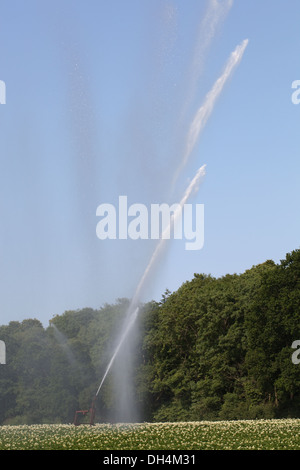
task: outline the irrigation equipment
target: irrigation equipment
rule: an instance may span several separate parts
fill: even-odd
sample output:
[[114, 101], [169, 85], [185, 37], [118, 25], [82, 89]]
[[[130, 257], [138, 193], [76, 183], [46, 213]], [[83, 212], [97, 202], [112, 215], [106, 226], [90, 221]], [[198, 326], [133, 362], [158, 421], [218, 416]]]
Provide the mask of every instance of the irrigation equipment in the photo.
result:
[[82, 418], [88, 415], [90, 416], [89, 424], [92, 425], [96, 424], [94, 423], [96, 411], [96, 402], [97, 396], [95, 396], [92, 402], [91, 406], [89, 410], [79, 410], [75, 412], [74, 420], [73, 424], [76, 426], [77, 426], [83, 423], [81, 422]]

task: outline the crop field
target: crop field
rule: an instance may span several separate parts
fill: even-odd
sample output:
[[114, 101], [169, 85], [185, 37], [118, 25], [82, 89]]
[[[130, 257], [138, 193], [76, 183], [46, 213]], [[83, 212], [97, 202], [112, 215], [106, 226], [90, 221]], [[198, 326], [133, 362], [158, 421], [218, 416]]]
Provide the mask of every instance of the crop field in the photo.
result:
[[226, 421], [212, 422], [207, 421], [199, 422], [120, 424], [97, 424], [93, 426], [83, 425], [76, 427], [72, 424], [0, 426], [0, 450], [300, 450], [300, 419], [285, 419], [281, 420]]

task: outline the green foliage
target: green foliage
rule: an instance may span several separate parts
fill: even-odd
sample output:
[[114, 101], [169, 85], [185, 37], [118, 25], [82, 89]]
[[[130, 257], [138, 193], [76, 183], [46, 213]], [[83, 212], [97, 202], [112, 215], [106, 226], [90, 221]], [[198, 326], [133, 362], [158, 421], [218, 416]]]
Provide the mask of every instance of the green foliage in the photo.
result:
[[277, 265], [272, 261], [268, 261], [251, 269], [240, 275], [227, 275], [218, 279], [196, 273], [192, 281], [184, 283], [178, 291], [168, 296], [158, 307], [157, 320], [144, 345], [148, 351], [151, 378], [150, 385], [155, 405], [153, 417], [158, 420], [184, 419], [196, 420], [203, 419], [241, 419], [281, 417], [285, 415], [296, 416], [300, 397], [300, 368], [291, 362], [293, 340], [300, 338], [299, 318], [300, 312], [300, 253], [297, 249]]
[[[140, 420], [145, 421], [170, 421], [229, 420], [286, 417], [299, 417], [300, 393], [300, 367], [292, 363], [292, 343], [300, 338], [300, 250], [295, 250], [277, 265], [272, 260], [255, 266], [241, 274], [227, 275], [217, 279], [209, 275], [195, 274], [193, 279], [184, 283], [176, 292], [165, 291], [160, 302], [150, 302], [143, 307], [138, 319], [140, 335], [135, 345], [133, 369], [133, 379], [136, 391], [136, 405], [142, 410]], [[0, 338], [7, 344], [7, 364], [0, 367], [0, 424], [59, 423], [73, 422], [74, 410], [88, 409], [111, 356], [115, 339], [129, 304], [129, 299], [120, 299], [113, 305], [105, 305], [97, 311], [89, 308], [64, 313], [54, 317], [47, 329], [35, 318], [0, 326]], [[116, 406], [112, 380], [109, 375], [104, 384], [97, 406], [99, 420], [106, 421]]]

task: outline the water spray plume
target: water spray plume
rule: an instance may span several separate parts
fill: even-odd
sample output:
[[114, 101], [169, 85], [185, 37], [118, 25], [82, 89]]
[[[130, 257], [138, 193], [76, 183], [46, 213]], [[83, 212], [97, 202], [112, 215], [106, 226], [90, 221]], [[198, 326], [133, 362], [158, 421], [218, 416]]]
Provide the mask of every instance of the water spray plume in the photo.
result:
[[198, 110], [193, 120], [188, 133], [186, 145], [182, 161], [177, 170], [172, 184], [174, 185], [179, 175], [186, 164], [190, 155], [192, 152], [197, 142], [200, 135], [213, 111], [215, 104], [223, 89], [226, 83], [231, 76], [234, 70], [241, 60], [248, 44], [248, 39], [245, 39], [231, 54], [226, 64], [224, 71], [214, 84], [212, 88], [207, 94], [203, 105]]
[[130, 314], [129, 320], [125, 329], [118, 344], [112, 357], [107, 367], [100, 384], [96, 393], [97, 397], [103, 384], [107, 376], [120, 349], [132, 326], [135, 321], [138, 314], [138, 309], [137, 307], [131, 315]]
[[[141, 296], [141, 293], [152, 270], [167, 241], [168, 237], [164, 237], [165, 233], [169, 233], [171, 226], [173, 227], [181, 213], [184, 205], [194, 192], [198, 190], [201, 181], [205, 174], [206, 164], [199, 168], [194, 177], [188, 186], [168, 225], [165, 229], [140, 280], [128, 309], [124, 329], [113, 355], [106, 369], [97, 391], [96, 396], [98, 395], [105, 380], [125, 339], [135, 322], [139, 312], [139, 308], [138, 304]], [[185, 165], [198, 139], [200, 134], [213, 110], [216, 101], [223, 89], [225, 84], [230, 77], [235, 68], [241, 60], [248, 43], [247, 38], [233, 51], [228, 60], [223, 73], [206, 96], [204, 104], [200, 107], [193, 120], [188, 133], [186, 147], [181, 165], [179, 167], [175, 176], [174, 182]], [[220, 6], [216, 0], [212, 0], [213, 5]], [[228, 6], [232, 6], [232, 1], [228, 1]]]
[[215, 104], [232, 72], [241, 60], [248, 43], [248, 40], [244, 40], [241, 45], [238, 45], [236, 49], [233, 51], [228, 60], [222, 75], [217, 80], [212, 88], [206, 96], [204, 104], [199, 108], [191, 125], [190, 128], [187, 139], [186, 149], [184, 156], [182, 165], [186, 164], [187, 160], [195, 145], [199, 136], [212, 112]]
[[194, 192], [198, 190], [201, 180], [205, 175], [205, 171], [206, 165], [204, 165], [199, 168], [191, 182], [189, 184], [176, 210], [170, 219], [170, 222], [163, 232], [162, 237], [159, 242], [155, 249], [149, 262], [139, 283], [131, 303], [131, 308], [135, 306], [139, 300], [141, 292], [154, 264], [162, 250], [168, 238], [163, 235], [170, 233], [170, 228], [173, 227], [181, 214], [184, 205], [192, 194]]
[[110, 361], [106, 369], [100, 384], [96, 393], [97, 397], [106, 378], [123, 343], [135, 322], [139, 312], [138, 304], [141, 294], [141, 292], [146, 282], [148, 277], [151, 273], [153, 267], [164, 247], [167, 240], [164, 236], [165, 233], [169, 233], [170, 230], [175, 224], [181, 214], [184, 205], [193, 193], [198, 190], [200, 184], [202, 179], [205, 175], [205, 171], [206, 165], [204, 165], [199, 168], [194, 177], [188, 186], [176, 210], [172, 216], [168, 225], [163, 232], [162, 237], [159, 241], [143, 274], [134, 294], [130, 305], [128, 309], [126, 325], [118, 344]]

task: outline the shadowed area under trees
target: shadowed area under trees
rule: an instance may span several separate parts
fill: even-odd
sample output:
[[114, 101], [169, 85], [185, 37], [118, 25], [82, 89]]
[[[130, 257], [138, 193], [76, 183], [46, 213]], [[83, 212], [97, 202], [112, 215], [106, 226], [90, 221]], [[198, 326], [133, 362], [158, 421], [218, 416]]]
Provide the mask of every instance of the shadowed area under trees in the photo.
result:
[[[300, 338], [300, 250], [295, 250], [279, 263], [267, 261], [242, 273], [215, 278], [209, 275], [195, 274], [193, 279], [184, 283], [176, 292], [165, 291], [160, 302], [150, 302], [144, 305], [138, 319], [140, 333], [133, 356], [133, 377], [136, 403], [140, 410], [140, 421], [168, 421], [300, 417], [300, 365], [292, 363], [292, 343]], [[114, 305], [105, 305], [98, 310], [88, 308], [65, 312], [52, 318], [50, 325], [45, 329], [38, 319], [28, 319], [21, 322], [14, 321], [0, 327], [0, 339], [6, 343], [6, 364], [0, 366], [0, 424], [63, 423], [73, 422], [75, 409], [88, 409], [110, 357], [115, 334], [129, 304], [129, 299], [118, 299]], [[112, 379], [108, 376], [97, 402], [96, 421], [110, 421], [116, 404]]]

